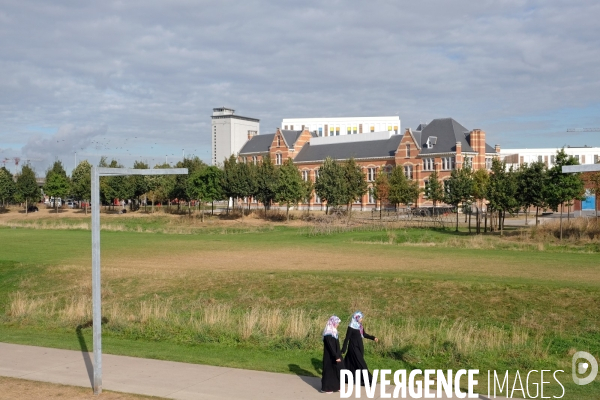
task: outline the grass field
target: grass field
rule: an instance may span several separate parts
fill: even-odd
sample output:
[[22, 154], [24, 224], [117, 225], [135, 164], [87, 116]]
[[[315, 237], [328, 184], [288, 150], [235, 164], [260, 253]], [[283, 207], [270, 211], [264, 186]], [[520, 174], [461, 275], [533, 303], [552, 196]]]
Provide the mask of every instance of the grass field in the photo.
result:
[[[440, 369], [479, 368], [483, 376], [487, 370], [509, 371], [537, 369], [564, 369], [561, 381], [566, 387], [565, 399], [600, 398], [599, 380], [582, 388], [570, 383], [571, 355], [580, 350], [600, 355], [600, 258], [596, 243], [566, 244], [529, 241], [529, 234], [514, 232], [506, 238], [476, 237], [444, 230], [367, 227], [318, 236], [308, 226], [229, 222], [200, 224], [182, 218], [105, 218], [102, 236], [103, 315], [109, 319], [103, 328], [105, 351], [109, 353], [311, 375], [320, 375], [321, 346], [320, 333], [328, 315], [338, 314], [345, 322], [356, 308], [364, 311], [366, 331], [379, 337], [381, 343], [365, 345], [370, 368], [422, 368]], [[0, 341], [76, 349], [91, 349], [91, 331], [85, 324], [91, 317], [91, 237], [83, 218], [62, 218], [4, 223], [0, 235]], [[486, 379], [480, 379], [479, 391], [487, 392]], [[548, 393], [561, 395], [560, 386], [554, 385]]]

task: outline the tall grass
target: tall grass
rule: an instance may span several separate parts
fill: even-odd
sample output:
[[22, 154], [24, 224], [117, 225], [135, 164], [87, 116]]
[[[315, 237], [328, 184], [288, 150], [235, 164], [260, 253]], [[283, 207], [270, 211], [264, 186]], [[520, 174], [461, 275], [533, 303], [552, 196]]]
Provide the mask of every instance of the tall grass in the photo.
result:
[[[193, 305], [187, 309], [170, 298], [155, 298], [128, 305], [122, 302], [114, 301], [105, 304], [104, 315], [109, 320], [104, 329], [105, 333], [124, 337], [155, 339], [162, 338], [184, 342], [224, 342], [241, 344], [262, 343], [267, 346], [315, 349], [321, 347], [321, 332], [328, 315], [312, 312], [299, 308], [287, 310], [276, 308], [255, 307], [248, 309], [237, 309], [231, 304], [217, 304]], [[538, 360], [547, 358], [548, 354], [542, 344], [543, 338], [540, 334], [519, 326], [507, 328], [496, 326], [478, 326], [460, 319], [453, 321], [445, 319], [431, 320], [410, 317], [392, 322], [379, 318], [369, 319], [368, 331], [377, 335], [381, 340], [373, 349], [374, 353], [394, 357], [403, 357], [396, 354], [399, 349], [408, 345], [413, 348], [412, 353], [427, 357], [450, 351], [465, 357], [473, 356], [482, 352], [517, 352]], [[57, 297], [29, 297], [20, 291], [11, 296], [5, 319], [25, 325], [34, 324], [57, 328], [73, 328], [91, 321], [91, 297], [86, 294], [76, 294], [61, 299]], [[344, 322], [339, 330], [342, 340], [346, 329]]]

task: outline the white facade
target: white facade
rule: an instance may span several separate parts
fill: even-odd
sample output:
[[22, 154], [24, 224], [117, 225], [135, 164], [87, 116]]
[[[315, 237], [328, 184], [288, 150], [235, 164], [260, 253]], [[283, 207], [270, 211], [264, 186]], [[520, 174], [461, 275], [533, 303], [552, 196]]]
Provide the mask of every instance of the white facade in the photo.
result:
[[251, 136], [259, 134], [259, 121], [258, 119], [239, 116], [234, 114], [235, 110], [222, 107], [213, 109], [211, 132], [211, 146], [212, 156], [211, 161], [213, 166], [221, 163], [233, 154], [237, 155], [243, 146]]
[[[507, 167], [513, 166], [515, 168], [525, 163], [531, 163], [540, 161], [545, 163], [548, 168], [554, 166], [556, 153], [561, 148], [541, 148], [537, 149], [502, 149], [500, 153], [500, 159], [506, 161]], [[581, 165], [590, 164], [594, 164], [600, 162], [600, 147], [565, 147], [564, 149], [566, 154], [576, 157]]]
[[281, 129], [288, 130], [301, 130], [305, 127], [312, 131], [316, 131], [319, 137], [330, 136], [337, 136], [353, 134], [388, 131], [397, 134], [401, 133], [400, 117], [396, 116], [383, 116], [381, 117], [359, 117], [337, 118], [287, 118], [282, 120]]

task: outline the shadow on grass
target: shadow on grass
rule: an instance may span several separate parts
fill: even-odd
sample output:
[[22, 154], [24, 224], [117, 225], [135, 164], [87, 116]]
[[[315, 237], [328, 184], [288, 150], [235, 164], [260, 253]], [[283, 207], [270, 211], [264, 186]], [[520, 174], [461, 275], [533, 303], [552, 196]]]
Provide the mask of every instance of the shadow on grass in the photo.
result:
[[[290, 371], [300, 377], [301, 380], [311, 387], [317, 391], [320, 391], [321, 385], [320, 379], [312, 372], [302, 368], [296, 364], [289, 364], [288, 366]], [[314, 366], [314, 360], [313, 363]]]
[[[81, 350], [84, 361], [90, 382], [90, 386], [93, 387], [94, 367], [90, 355], [90, 350], [89, 350], [82, 332], [83, 329], [88, 328], [93, 326], [93, 321], [89, 319], [86, 323], [78, 325], [76, 328], [76, 333]], [[108, 319], [105, 317], [102, 318], [102, 323], [107, 323]]]

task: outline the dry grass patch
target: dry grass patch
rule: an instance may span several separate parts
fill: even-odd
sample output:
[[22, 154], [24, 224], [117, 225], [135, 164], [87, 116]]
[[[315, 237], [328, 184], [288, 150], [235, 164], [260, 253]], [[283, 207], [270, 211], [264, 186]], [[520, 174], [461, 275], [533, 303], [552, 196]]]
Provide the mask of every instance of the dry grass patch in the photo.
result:
[[[97, 399], [99, 398], [93, 394], [92, 388], [87, 388], [63, 385], [51, 383], [4, 377], [0, 377], [0, 386], [2, 389], [0, 392], [0, 399], [13, 400], [52, 399], [70, 400]], [[103, 390], [101, 397], [104, 400], [126, 400], [161, 399], [157, 397], [153, 397], [131, 394], [120, 393]]]

